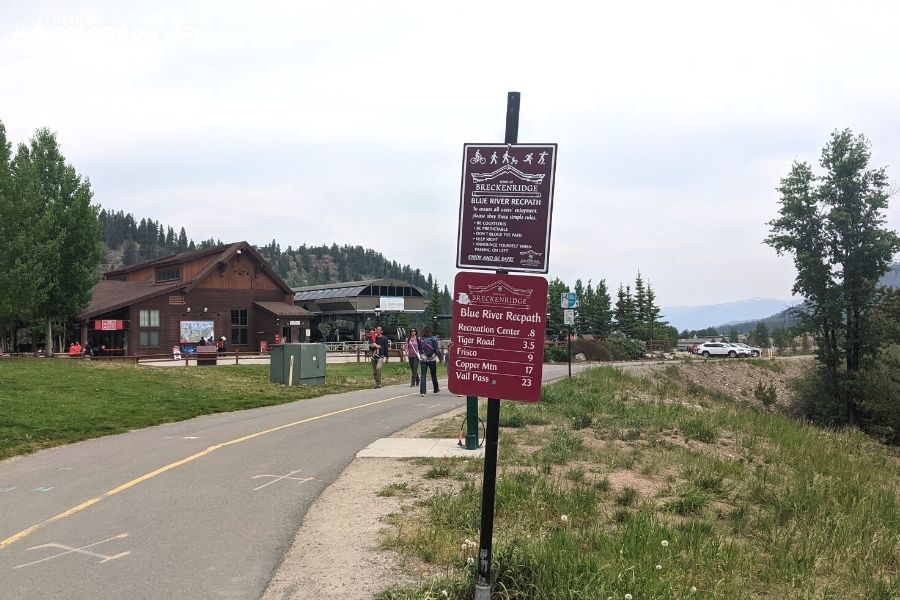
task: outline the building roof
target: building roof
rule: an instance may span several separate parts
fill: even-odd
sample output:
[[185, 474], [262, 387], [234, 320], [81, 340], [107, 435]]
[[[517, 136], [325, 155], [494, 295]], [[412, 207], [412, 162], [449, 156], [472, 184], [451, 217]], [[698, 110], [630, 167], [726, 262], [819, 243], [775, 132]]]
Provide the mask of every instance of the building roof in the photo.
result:
[[253, 305], [276, 317], [302, 317], [307, 318], [311, 315], [310, 311], [296, 305], [283, 302], [259, 301], [254, 301]]
[[401, 287], [409, 287], [417, 290], [424, 297], [425, 291], [405, 281], [391, 278], [380, 278], [347, 282], [342, 282], [320, 285], [296, 287], [292, 288], [295, 302], [328, 299], [346, 298], [358, 296], [368, 287], [374, 285], [379, 285]]
[[184, 286], [184, 282], [176, 282], [172, 285], [160, 286], [150, 282], [142, 282], [111, 280], [102, 280], [93, 287], [90, 304], [77, 316], [82, 319], [86, 319], [119, 309], [144, 299], [175, 291]]
[[[194, 251], [175, 254], [145, 261], [105, 273], [104, 278], [92, 289], [92, 298], [87, 308], [79, 314], [77, 318], [86, 319], [124, 307], [144, 299], [175, 292], [189, 293], [217, 268], [224, 265], [234, 256], [240, 254], [247, 254], [256, 260], [260, 270], [265, 271], [281, 288], [287, 294], [293, 293], [291, 289], [274, 271], [265, 259], [254, 247], [245, 241]], [[136, 271], [150, 267], [160, 267], [183, 264], [206, 256], [210, 257], [207, 265], [192, 278], [173, 282], [168, 285], [160, 285], [153, 282], [137, 282], [112, 279]]]

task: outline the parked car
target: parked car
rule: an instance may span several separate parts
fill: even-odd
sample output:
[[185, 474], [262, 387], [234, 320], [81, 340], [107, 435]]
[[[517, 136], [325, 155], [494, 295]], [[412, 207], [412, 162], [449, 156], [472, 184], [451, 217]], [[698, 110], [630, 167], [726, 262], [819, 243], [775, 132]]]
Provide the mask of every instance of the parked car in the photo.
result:
[[727, 345], [732, 348], [737, 352], [737, 357], [745, 358], [752, 356], [751, 350], [747, 347], [741, 344], [737, 343], [728, 343]]
[[730, 344], [722, 342], [709, 342], [707, 343], [699, 344], [694, 352], [706, 358], [713, 356], [738, 357], [738, 350]]
[[751, 347], [746, 344], [742, 343], [736, 343], [735, 346], [741, 347], [747, 350], [749, 356], [755, 357], [759, 357], [761, 354], [761, 349], [757, 347]]

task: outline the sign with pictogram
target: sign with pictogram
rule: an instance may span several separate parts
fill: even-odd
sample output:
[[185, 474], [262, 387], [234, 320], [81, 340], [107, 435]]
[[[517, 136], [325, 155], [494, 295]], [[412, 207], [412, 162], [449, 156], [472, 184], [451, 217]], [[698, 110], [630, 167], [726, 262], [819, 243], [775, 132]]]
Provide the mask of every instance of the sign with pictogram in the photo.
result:
[[574, 325], [575, 321], [575, 309], [564, 309], [563, 314], [564, 312], [564, 325]]
[[577, 294], [574, 292], [561, 292], [561, 307], [564, 309], [572, 309], [577, 308]]
[[544, 277], [501, 274], [461, 272], [455, 277], [453, 314], [448, 362], [449, 389], [453, 394], [530, 402], [540, 401], [548, 286]]
[[483, 269], [547, 273], [557, 144], [465, 144], [464, 151], [458, 237], [457, 268]]

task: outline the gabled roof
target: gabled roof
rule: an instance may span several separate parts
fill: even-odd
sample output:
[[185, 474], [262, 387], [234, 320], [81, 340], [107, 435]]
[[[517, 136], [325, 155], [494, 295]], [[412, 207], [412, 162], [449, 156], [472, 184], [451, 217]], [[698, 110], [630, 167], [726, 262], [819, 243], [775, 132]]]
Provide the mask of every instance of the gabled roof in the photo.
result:
[[253, 305], [276, 317], [309, 317], [312, 313], [304, 308], [291, 304], [283, 302], [259, 301], [254, 301]]
[[[260, 269], [264, 271], [278, 284], [285, 294], [293, 294], [291, 288], [275, 273], [261, 254], [251, 245], [243, 241], [230, 244], [167, 256], [145, 261], [126, 267], [105, 273], [105, 279], [94, 285], [92, 298], [87, 308], [77, 316], [82, 319], [89, 319], [94, 316], [119, 309], [141, 300], [178, 291], [185, 293], [190, 292], [218, 267], [223, 266], [232, 258], [239, 254], [245, 254], [254, 258]], [[123, 281], [109, 278], [120, 276], [150, 267], [163, 267], [184, 264], [206, 256], [210, 257], [208, 264], [191, 279], [173, 282], [168, 285], [160, 285], [151, 281], [147, 282]]]
[[141, 282], [110, 280], [102, 280], [93, 287], [90, 304], [77, 316], [81, 319], [86, 319], [119, 309], [144, 299], [149, 298], [179, 290], [183, 286], [183, 282], [176, 282], [172, 285], [164, 286], [155, 285], [151, 282]]

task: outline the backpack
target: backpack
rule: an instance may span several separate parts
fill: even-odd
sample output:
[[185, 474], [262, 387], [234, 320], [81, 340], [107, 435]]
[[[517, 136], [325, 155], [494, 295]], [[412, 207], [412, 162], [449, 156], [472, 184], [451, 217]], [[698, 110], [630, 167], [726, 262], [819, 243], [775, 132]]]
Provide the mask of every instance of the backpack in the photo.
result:
[[422, 353], [425, 357], [429, 359], [435, 356], [436, 352], [434, 347], [428, 338], [423, 338], [420, 345]]

